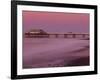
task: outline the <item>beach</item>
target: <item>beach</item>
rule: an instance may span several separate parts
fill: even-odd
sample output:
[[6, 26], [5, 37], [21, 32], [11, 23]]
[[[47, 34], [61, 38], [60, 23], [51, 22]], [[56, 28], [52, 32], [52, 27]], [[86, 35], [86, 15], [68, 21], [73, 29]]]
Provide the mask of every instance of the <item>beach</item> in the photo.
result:
[[76, 66], [84, 66], [89, 65], [89, 40], [80, 39], [68, 38], [70, 39], [66, 38], [24, 38], [23, 45], [23, 68], [37, 68], [54, 67], [59, 67]]

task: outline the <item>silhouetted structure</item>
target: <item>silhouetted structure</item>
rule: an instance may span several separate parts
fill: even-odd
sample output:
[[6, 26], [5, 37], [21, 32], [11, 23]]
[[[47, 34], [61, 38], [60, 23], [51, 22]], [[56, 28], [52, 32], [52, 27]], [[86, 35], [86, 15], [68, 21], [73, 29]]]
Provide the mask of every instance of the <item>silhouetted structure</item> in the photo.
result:
[[[29, 31], [30, 32], [25, 33], [25, 37], [30, 38], [50, 38], [52, 36], [56, 37], [54, 38], [59, 38], [61, 34], [62, 36], [63, 34], [63, 38], [77, 38], [77, 36], [82, 36], [79, 38], [84, 38], [89, 39], [89, 34], [87, 33], [74, 33], [70, 32], [62, 34], [57, 33], [59, 34], [55, 33], [57, 34], [53, 33], [48, 33], [44, 31], [41, 29], [33, 29]], [[69, 37], [70, 36], [72, 37]]]
[[48, 37], [48, 34], [44, 31], [41, 29], [33, 29], [29, 31], [30, 32], [25, 33], [25, 37], [31, 37], [29, 38], [34, 37]]

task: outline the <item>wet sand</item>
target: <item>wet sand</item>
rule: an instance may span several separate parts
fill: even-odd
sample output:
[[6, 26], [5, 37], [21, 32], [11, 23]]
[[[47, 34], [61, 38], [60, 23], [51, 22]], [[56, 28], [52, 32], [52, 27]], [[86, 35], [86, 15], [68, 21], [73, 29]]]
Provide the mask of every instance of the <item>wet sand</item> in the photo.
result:
[[[50, 40], [43, 39], [39, 40], [41, 39], [38, 39], [29, 41], [28, 40], [24, 41], [23, 62], [23, 68], [38, 68], [53, 67], [60, 67], [75, 66], [84, 66], [89, 65], [89, 40], [85, 40], [69, 39], [54, 39], [53, 41], [53, 39], [49, 41]], [[42, 40], [42, 44], [41, 42]]]

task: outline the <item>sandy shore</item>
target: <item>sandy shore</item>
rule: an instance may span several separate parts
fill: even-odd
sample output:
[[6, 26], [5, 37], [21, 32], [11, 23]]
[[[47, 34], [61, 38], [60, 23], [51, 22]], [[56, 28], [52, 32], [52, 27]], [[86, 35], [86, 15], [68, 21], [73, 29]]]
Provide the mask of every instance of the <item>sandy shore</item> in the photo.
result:
[[[31, 44], [27, 47], [30, 49], [26, 50], [28, 49], [23, 50], [27, 52], [25, 54], [24, 52], [23, 63], [23, 68], [38, 68], [53, 67], [59, 67], [74, 66], [84, 66], [89, 65], [89, 41], [87, 40], [63, 40], [62, 42], [59, 40], [51, 41], [53, 42], [49, 43], [43, 40], [44, 41], [42, 41], [44, 45], [41, 46], [39, 40], [38, 43], [36, 40], [34, 46], [30, 43]], [[39, 45], [36, 45], [36, 41], [38, 44]], [[24, 46], [26, 47], [25, 44]]]

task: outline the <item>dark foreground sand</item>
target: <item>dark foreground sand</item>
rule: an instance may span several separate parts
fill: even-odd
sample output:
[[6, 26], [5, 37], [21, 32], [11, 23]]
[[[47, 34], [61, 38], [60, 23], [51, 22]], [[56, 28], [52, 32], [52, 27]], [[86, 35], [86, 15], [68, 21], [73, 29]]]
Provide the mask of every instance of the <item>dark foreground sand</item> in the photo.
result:
[[[88, 55], [86, 56], [82, 56], [78, 58], [74, 59], [70, 61], [68, 61], [70, 62], [66, 64], [66, 59], [64, 64], [66, 65], [64, 66], [84, 66], [89, 65], [89, 56]], [[78, 54], [82, 53], [80, 54], [89, 54], [89, 48], [85, 48], [87, 49], [81, 50], [78, 52], [76, 53], [75, 51], [74, 53]]]

